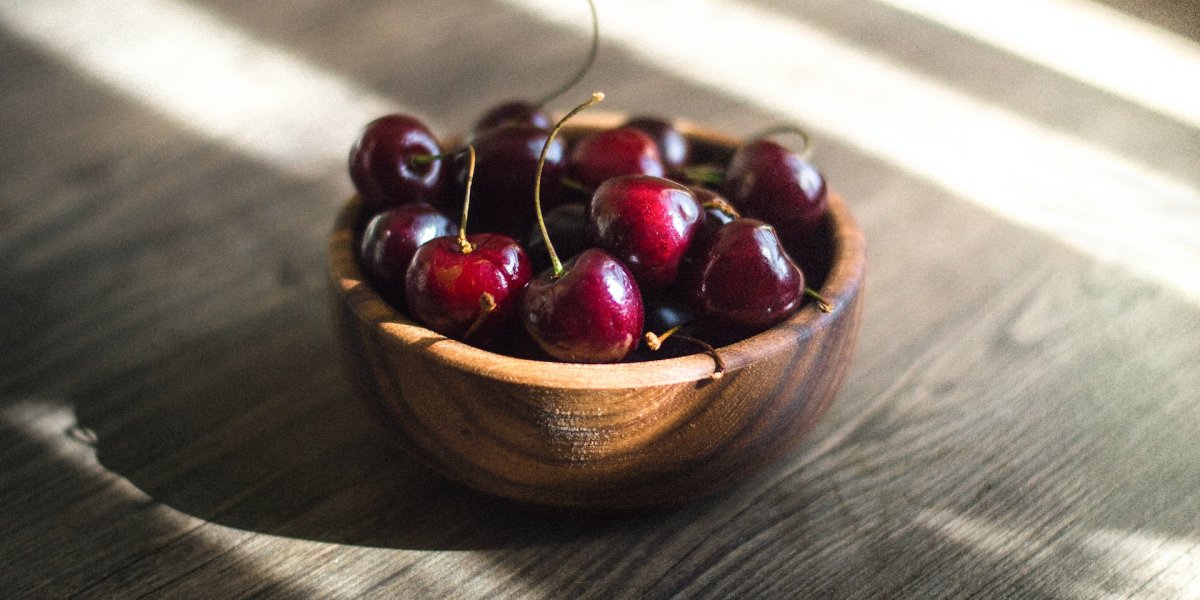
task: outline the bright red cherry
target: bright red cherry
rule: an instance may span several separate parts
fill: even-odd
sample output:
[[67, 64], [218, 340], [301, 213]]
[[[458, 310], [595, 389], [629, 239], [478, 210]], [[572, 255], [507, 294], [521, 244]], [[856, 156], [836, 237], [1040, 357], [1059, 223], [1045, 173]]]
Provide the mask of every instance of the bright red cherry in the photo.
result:
[[477, 154], [473, 144], [465, 148], [467, 169], [461, 219], [457, 236], [440, 237], [423, 244], [414, 255], [405, 276], [405, 289], [409, 310], [418, 321], [437, 332], [458, 339], [486, 344], [509, 327], [519, 305], [521, 294], [532, 275], [527, 255], [516, 241], [506, 236], [488, 233], [468, 236], [466, 230], [470, 209]]
[[688, 163], [691, 151], [690, 143], [674, 124], [667, 120], [655, 117], [644, 116], [630, 119], [625, 125], [641, 130], [653, 139], [658, 149], [664, 166], [669, 172], [684, 166]]
[[623, 263], [603, 250], [591, 248], [562, 264], [562, 272], [556, 276], [554, 269], [548, 269], [533, 279], [524, 293], [521, 311], [524, 328], [545, 353], [559, 360], [571, 362], [598, 363], [620, 361], [636, 348], [643, 330], [643, 307], [640, 291], [633, 276]]
[[632, 127], [621, 127], [591, 134], [579, 140], [571, 150], [567, 163], [567, 175], [587, 187], [595, 189], [608, 179], [621, 175], [636, 174], [659, 176], [665, 175], [664, 165], [654, 140], [644, 132]]
[[441, 161], [432, 157], [440, 155], [441, 150], [435, 137], [425, 125], [414, 117], [393, 113], [375, 120], [365, 127], [351, 148], [349, 159], [349, 170], [352, 181], [367, 208], [373, 212], [406, 203], [432, 203], [437, 199], [442, 183], [443, 172]]
[[522, 292], [532, 275], [527, 257], [517, 242], [506, 236], [485, 233], [468, 236], [469, 250], [454, 236], [440, 237], [420, 246], [413, 258], [406, 275], [406, 292], [409, 309], [415, 319], [431, 329], [449, 337], [482, 343], [488, 342], [507, 327], [517, 310]]
[[732, 204], [747, 215], [766, 221], [776, 227], [781, 238], [791, 247], [799, 245], [819, 227], [827, 211], [827, 192], [824, 178], [811, 164], [778, 143], [765, 139], [759, 139], [737, 148], [726, 170], [724, 191]]
[[642, 286], [653, 289], [663, 289], [675, 281], [680, 264], [703, 216], [702, 208], [688, 189], [667, 179], [645, 175], [626, 175], [608, 179], [594, 193], [588, 213], [588, 233], [593, 242], [624, 261]]
[[[477, 150], [473, 218], [478, 230], [497, 232], [513, 237], [523, 237], [535, 221], [532, 201], [536, 175], [543, 146], [547, 146], [542, 188], [546, 209], [557, 205], [560, 194], [566, 145], [559, 139], [550, 140], [548, 131], [528, 125], [509, 124], [496, 127], [483, 132], [472, 143]], [[462, 164], [458, 171], [458, 182], [465, 182], [466, 165]]]
[[686, 296], [697, 317], [706, 324], [707, 329], [721, 335], [734, 337], [758, 332], [784, 320], [798, 309], [804, 297], [804, 276], [785, 250], [773, 228], [767, 224], [753, 218], [739, 218], [718, 229], [704, 257], [687, 273], [684, 285]]
[[372, 217], [366, 226], [360, 247], [360, 259], [363, 269], [378, 292], [393, 305], [401, 309], [405, 308], [404, 296], [405, 274], [413, 256], [421, 245], [435, 238], [453, 234], [457, 227], [448, 217], [430, 205], [421, 203], [403, 205], [387, 210]]

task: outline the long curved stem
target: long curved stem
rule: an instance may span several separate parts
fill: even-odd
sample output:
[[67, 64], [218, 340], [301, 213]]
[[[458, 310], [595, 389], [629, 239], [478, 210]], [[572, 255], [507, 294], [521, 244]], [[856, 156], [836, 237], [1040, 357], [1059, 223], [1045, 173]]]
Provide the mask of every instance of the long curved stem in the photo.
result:
[[747, 144], [762, 139], [775, 135], [788, 133], [798, 135], [804, 144], [794, 152], [802, 158], [806, 160], [812, 155], [815, 144], [811, 135], [804, 129], [796, 125], [782, 124], [767, 128], [748, 138]]
[[578, 106], [568, 113], [557, 123], [548, 136], [540, 155], [537, 166], [534, 191], [536, 218], [552, 264], [554, 277], [560, 276], [563, 271], [563, 267], [553, 247], [546, 227], [541, 204], [540, 187], [545, 161], [548, 151], [553, 141], [566, 122], [580, 112], [602, 101], [605, 95], [601, 92], [594, 92], [589, 100]]
[[588, 0], [592, 25], [592, 38], [589, 53], [585, 62], [565, 84], [549, 93], [536, 102], [535, 106], [539, 108], [562, 95], [581, 81], [593, 65], [598, 52], [599, 38], [599, 26], [596, 8], [593, 0]]
[[468, 171], [465, 188], [462, 217], [460, 223], [458, 235], [458, 243], [463, 254], [468, 254], [474, 250], [474, 245], [467, 240], [466, 229], [468, 218], [471, 191], [476, 162], [476, 153], [473, 145], [468, 144], [466, 147], [468, 154]]
[[715, 369], [710, 375], [711, 379], [716, 380], [722, 378], [727, 367], [722, 357], [712, 345], [700, 339], [677, 333], [683, 325], [676, 325], [659, 335], [649, 331], [645, 333], [644, 340], [651, 351], [658, 351], [666, 340], [673, 336], [677, 339], [699, 346], [714, 359]]

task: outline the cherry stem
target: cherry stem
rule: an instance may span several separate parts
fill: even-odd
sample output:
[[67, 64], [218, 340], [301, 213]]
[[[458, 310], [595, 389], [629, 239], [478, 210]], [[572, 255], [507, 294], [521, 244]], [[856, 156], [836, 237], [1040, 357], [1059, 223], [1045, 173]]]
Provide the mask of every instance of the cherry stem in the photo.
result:
[[471, 252], [476, 248], [467, 240], [466, 229], [468, 218], [471, 191], [476, 162], [476, 153], [473, 145], [468, 144], [466, 147], [469, 159], [463, 206], [463, 211], [458, 234], [458, 242], [462, 253], [467, 254]]
[[592, 26], [592, 38], [589, 53], [585, 62], [566, 83], [548, 94], [534, 104], [540, 108], [563, 94], [580, 82], [591, 68], [597, 56], [599, 41], [599, 26], [597, 12], [593, 0], [588, 0]]
[[680, 170], [690, 181], [694, 183], [714, 185], [722, 185], [724, 180], [724, 174], [722, 170], [716, 167], [709, 165], [695, 165], [684, 167]]
[[469, 338], [476, 332], [486, 319], [497, 307], [494, 296], [488, 292], [483, 292], [479, 299], [480, 311], [471, 325], [461, 338], [465, 341]]
[[805, 295], [811, 297], [818, 303], [818, 307], [822, 312], [829, 313], [833, 311], [835, 307], [833, 303], [822, 296], [816, 291], [809, 287], [805, 287], [804, 290]]
[[453, 151], [436, 154], [419, 154], [408, 157], [407, 162], [409, 166], [421, 166], [430, 164], [434, 161], [455, 156], [463, 152], [465, 150], [461, 148]]
[[673, 336], [681, 341], [687, 342], [702, 347], [713, 359], [716, 365], [714, 372], [710, 374], [710, 378], [714, 380], [722, 378], [726, 369], [726, 364], [714, 347], [700, 339], [677, 333], [683, 325], [677, 325], [658, 335], [652, 332], [647, 332], [644, 337], [647, 345], [651, 351], [658, 351], [665, 340]]
[[594, 190], [585, 185], [581, 182], [575, 179], [563, 177], [561, 180], [563, 187], [589, 195], [594, 194]]
[[707, 201], [702, 204], [702, 208], [706, 210], [711, 209], [716, 209], [735, 219], [742, 218], [740, 212], [727, 201], [723, 199], [718, 198]]
[[667, 330], [663, 334], [659, 335], [651, 331], [646, 332], [644, 338], [650, 350], [655, 351], [659, 350], [663, 342], [678, 332], [682, 325], [677, 325]]
[[811, 136], [807, 131], [800, 127], [795, 125], [782, 124], [767, 128], [750, 137], [746, 143], [750, 143], [773, 136], [783, 134], [794, 134], [799, 136], [802, 140], [803, 144], [799, 150], [795, 151], [800, 158], [806, 160], [811, 157], [815, 145]]
[[535, 178], [535, 188], [534, 193], [536, 218], [552, 264], [554, 277], [556, 278], [561, 275], [564, 269], [552, 245], [544, 219], [541, 204], [540, 187], [547, 153], [554, 139], [567, 121], [580, 112], [602, 101], [605, 95], [601, 92], [594, 92], [590, 99], [572, 110], [561, 119], [550, 132], [539, 157]]

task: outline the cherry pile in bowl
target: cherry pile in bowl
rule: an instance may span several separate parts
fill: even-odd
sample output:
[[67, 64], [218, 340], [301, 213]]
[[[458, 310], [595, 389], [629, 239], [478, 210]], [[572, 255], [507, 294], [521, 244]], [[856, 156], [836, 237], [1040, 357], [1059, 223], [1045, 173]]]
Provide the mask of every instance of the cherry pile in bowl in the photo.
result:
[[349, 173], [366, 212], [359, 247], [360, 266], [377, 292], [397, 310], [436, 333], [496, 352], [524, 358], [582, 363], [637, 361], [708, 351], [721, 363], [717, 347], [749, 337], [787, 319], [807, 301], [829, 308], [807, 284], [824, 278], [827, 193], [823, 176], [799, 154], [766, 135], [749, 139], [732, 151], [695, 146], [668, 118], [634, 117], [600, 130], [557, 136], [569, 117], [602, 99], [599, 93], [554, 125], [546, 113], [520, 101], [501, 104], [481, 117], [463, 141], [441, 140], [417, 118], [394, 113], [369, 123], [350, 149]]

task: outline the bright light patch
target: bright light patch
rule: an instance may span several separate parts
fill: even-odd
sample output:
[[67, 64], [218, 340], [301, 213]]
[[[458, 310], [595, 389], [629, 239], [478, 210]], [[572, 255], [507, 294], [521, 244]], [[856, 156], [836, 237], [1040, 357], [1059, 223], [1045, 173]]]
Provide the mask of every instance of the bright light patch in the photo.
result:
[[[1194, 301], [1200, 301], [1200, 190], [1064, 133], [1052, 131], [1017, 114], [966, 95], [784, 16], [734, 1], [663, 0], [651, 3], [628, 0], [607, 0], [600, 15], [603, 35], [649, 64], [706, 85], [751, 104], [805, 124], [929, 180], [1004, 217], [1049, 234], [1097, 258], [1163, 282]], [[504, 0], [531, 16], [588, 34], [585, 14], [551, 0]]]
[[327, 175], [331, 168], [344, 164], [350, 146], [361, 127], [374, 118], [397, 109], [396, 105], [309, 65], [196, 8], [168, 0], [6, 0], [0, 3], [0, 19], [7, 28], [51, 51], [99, 79], [163, 113], [189, 129], [228, 144], [248, 154], [294, 174], [313, 177]]
[[938, 533], [942, 537], [998, 559], [1027, 564], [1054, 562], [1060, 567], [1067, 556], [1088, 566], [1069, 571], [1071, 580], [1047, 581], [1075, 598], [1128, 598], [1132, 596], [1164, 598], [1200, 598], [1200, 542], [1194, 539], [1143, 532], [1107, 529], [1089, 530], [1077, 527], [1068, 531], [1042, 530], [1032, 526], [1018, 528], [986, 518], [937, 509], [927, 509], [916, 517], [917, 524]]
[[877, 0], [883, 3], [955, 29], [969, 36], [1195, 127], [1200, 127], [1200, 45], [1096, 3], [1080, 0]]

